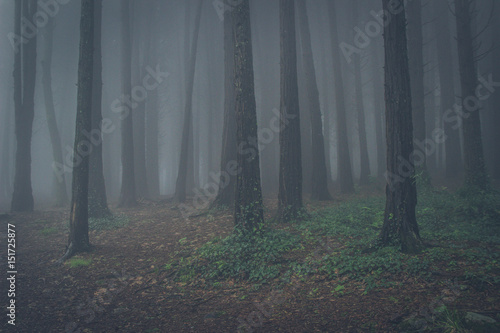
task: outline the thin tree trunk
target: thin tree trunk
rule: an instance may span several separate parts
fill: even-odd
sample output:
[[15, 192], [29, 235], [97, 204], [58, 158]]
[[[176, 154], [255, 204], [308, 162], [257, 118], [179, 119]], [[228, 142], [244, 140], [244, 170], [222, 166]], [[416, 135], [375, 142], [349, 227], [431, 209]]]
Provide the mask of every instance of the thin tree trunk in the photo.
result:
[[[367, 141], [364, 105], [363, 99], [362, 84], [361, 61], [361, 55], [354, 55], [354, 75], [355, 95], [357, 115], [358, 132], [360, 149], [360, 174], [359, 185], [369, 185], [370, 168]], [[358, 17], [358, 5], [355, 1], [352, 4], [353, 14], [353, 18], [355, 21]]]
[[235, 67], [235, 104], [237, 131], [237, 137], [236, 142], [238, 149], [236, 170], [238, 174], [235, 201], [235, 225], [250, 232], [255, 232], [261, 229], [264, 222], [261, 183], [260, 178], [259, 151], [254, 148], [249, 148], [248, 138], [257, 138], [257, 121], [254, 82], [253, 59], [251, 35], [249, 0], [241, 0], [233, 12], [233, 34], [235, 49], [234, 57]]
[[89, 165], [89, 217], [98, 218], [110, 217], [111, 213], [108, 207], [103, 169], [102, 150], [103, 149], [102, 142], [103, 138], [101, 129], [102, 117], [102, 47], [101, 43], [102, 27], [102, 0], [95, 0], [94, 9], [94, 49], [93, 72], [92, 107], [92, 121], [91, 140], [95, 140], [90, 156]]
[[[17, 147], [16, 151], [15, 168], [14, 188], [11, 206], [11, 211], [32, 211], [34, 207], [31, 180], [31, 151], [32, 129], [34, 114], [34, 100], [36, 69], [36, 61], [37, 37], [35, 36], [25, 45], [20, 45], [21, 49], [16, 53], [13, 72], [14, 78], [15, 123], [15, 130]], [[33, 0], [25, 0], [21, 1], [16, 1], [15, 10], [15, 30], [16, 35], [20, 36], [21, 30], [21, 16], [33, 17], [37, 10], [37, 1]]]
[[386, 171], [386, 161], [385, 136], [382, 124], [384, 120], [383, 112], [384, 108], [383, 101], [383, 86], [382, 71], [380, 70], [384, 65], [380, 62], [379, 53], [376, 47], [372, 47], [372, 76], [374, 109], [375, 127], [377, 150], [377, 173], [378, 177], [382, 177]]
[[[152, 198], [156, 198], [160, 196], [159, 163], [159, 143], [158, 139], [159, 133], [159, 116], [158, 93], [158, 89], [156, 89], [148, 92], [148, 98], [146, 104], [147, 113], [146, 114], [146, 157], [147, 177], [149, 192]], [[158, 12], [158, 1], [152, 8], [151, 14], [153, 18], [153, 23], [150, 27], [150, 38], [153, 38], [153, 42], [149, 43], [149, 65], [156, 65], [158, 62], [158, 56], [157, 56], [159, 40], [157, 32]]]
[[336, 126], [337, 130], [338, 170], [338, 176], [341, 193], [346, 194], [354, 193], [354, 187], [351, 164], [347, 130], [347, 123], [345, 103], [344, 87], [341, 68], [341, 60], [340, 49], [338, 48], [339, 42], [335, 3], [335, 0], [330, 0], [328, 4], [330, 28], [332, 37], [333, 59], [333, 73], [335, 84], [335, 88], [337, 115], [337, 122]]
[[[146, 101], [150, 92], [146, 92], [146, 96], [137, 100], [137, 107], [133, 110], [134, 150], [134, 164], [136, 191], [137, 196], [141, 198], [149, 198], [149, 190], [146, 172], [146, 112]], [[144, 63], [147, 58], [147, 52], [149, 49], [149, 26], [151, 21], [150, 17], [145, 18], [147, 22], [144, 22], [144, 18], [137, 14], [130, 24], [133, 28], [132, 49], [132, 80], [135, 86], [142, 86], [142, 80], [145, 76], [144, 69]], [[144, 3], [141, 1], [133, 0], [132, 7], [135, 13], [140, 13], [140, 6]], [[143, 33], [145, 31], [148, 35]]]
[[409, 68], [407, 51], [406, 22], [403, 0], [383, 0], [384, 10], [388, 10], [391, 2], [396, 2], [403, 11], [391, 17], [391, 21], [384, 29], [385, 57], [385, 81], [386, 121], [387, 153], [387, 172], [386, 203], [383, 227], [379, 236], [382, 245], [400, 245], [403, 252], [408, 253], [415, 253], [419, 251], [422, 245], [415, 215], [415, 208], [417, 201], [417, 196], [414, 176], [415, 170], [410, 158], [413, 151], [413, 134], [411, 96]]
[[424, 80], [423, 42], [422, 21], [422, 5], [421, 0], [414, 0], [408, 3], [407, 11], [408, 23], [408, 41], [409, 63], [411, 83], [412, 99], [412, 107], [414, 130], [414, 139], [420, 154], [414, 154], [421, 159], [415, 161], [416, 171], [424, 184], [430, 183], [430, 180], [427, 167], [427, 156], [425, 148], [423, 152], [420, 147], [425, 147], [426, 133], [426, 122]]
[[219, 180], [219, 187], [217, 196], [214, 201], [213, 206], [226, 206], [234, 209], [235, 192], [236, 186], [236, 175], [231, 170], [231, 166], [237, 158], [236, 135], [235, 95], [235, 88], [234, 84], [235, 76], [234, 53], [234, 41], [232, 33], [233, 17], [231, 13], [227, 11], [224, 14], [224, 71], [225, 75], [224, 84], [224, 117], [222, 147], [220, 170], [221, 174]]
[[[43, 89], [47, 122], [52, 148], [54, 162], [58, 165], [63, 165], [63, 154], [60, 136], [57, 124], [52, 89], [52, 77], [51, 73], [52, 61], [53, 35], [53, 22], [49, 20], [45, 28], [43, 36], [44, 38], [44, 53], [42, 63], [41, 61], [42, 73]], [[63, 173], [54, 177], [54, 183], [56, 195], [56, 207], [62, 207], [68, 204], [68, 200], [66, 186], [65, 174]]]
[[[132, 110], [124, 106], [125, 109], [121, 115], [121, 119], [122, 171], [122, 184], [118, 206], [125, 207], [135, 206], [137, 204], [136, 197], [134, 154], [133, 123], [133, 117]], [[131, 96], [131, 46], [130, 23], [130, 1], [126, 0], [122, 2], [122, 65], [122, 94]]]
[[319, 99], [319, 94], [313, 57], [307, 9], [305, 0], [299, 0], [297, 3], [297, 10], [299, 15], [300, 33], [302, 44], [303, 58], [306, 90], [310, 109], [310, 117], [312, 137], [312, 180], [311, 199], [316, 200], [332, 200], [331, 196], [328, 190], [328, 180], [325, 153], [325, 146], [324, 142], [322, 117]]
[[195, 27], [189, 55], [189, 70], [185, 82], [186, 83], [185, 90], [186, 94], [184, 116], [183, 130], [182, 134], [181, 151], [178, 172], [174, 197], [179, 202], [184, 202], [186, 199], [188, 168], [188, 155], [190, 151], [193, 152], [193, 149], [189, 149], [190, 136], [192, 142], [193, 137], [191, 133], [192, 131], [192, 105], [193, 95], [194, 79], [196, 64], [196, 60], [199, 32], [201, 19], [202, 1], [200, 0], [197, 7], [195, 22]]
[[297, 60], [295, 26], [295, 6], [293, 1], [285, 0], [280, 0], [280, 23], [281, 85], [280, 122], [282, 126], [280, 133], [280, 165], [278, 203], [278, 220], [285, 222], [289, 222], [300, 217], [303, 208], [302, 197], [302, 170], [301, 147], [300, 124], [297, 75]]
[[94, 0], [82, 0], [81, 9], [80, 36], [80, 46], [78, 72], [78, 84], [76, 124], [74, 150], [75, 154], [80, 154], [81, 162], [76, 164], [73, 170], [72, 195], [70, 219], [69, 224], [70, 230], [67, 250], [65, 254], [58, 262], [62, 262], [78, 252], [88, 251], [90, 248], [88, 229], [88, 195], [89, 173], [89, 155], [80, 153], [88, 151], [90, 144], [85, 134], [91, 131], [92, 90], [93, 74], [93, 50], [94, 28]]
[[472, 4], [475, 1], [467, 0], [455, 0], [455, 9], [457, 32], [458, 53], [461, 85], [461, 99], [464, 113], [463, 118], [464, 165], [465, 173], [464, 186], [467, 188], [476, 188], [482, 190], [489, 190], [490, 186], [484, 160], [479, 108], [481, 103], [476, 99], [477, 75], [477, 69], [474, 57], [474, 41], [472, 35]]

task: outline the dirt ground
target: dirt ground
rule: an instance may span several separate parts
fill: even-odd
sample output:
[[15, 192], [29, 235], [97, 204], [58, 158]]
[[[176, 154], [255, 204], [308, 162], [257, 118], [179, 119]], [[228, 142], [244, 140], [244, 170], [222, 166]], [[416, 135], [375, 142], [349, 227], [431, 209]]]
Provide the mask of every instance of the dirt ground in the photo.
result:
[[[408, 280], [396, 287], [363, 294], [363, 289], [354, 283], [348, 284], [352, 292], [341, 297], [332, 294], [335, 283], [320, 276], [301, 281], [297, 280], [278, 290], [277, 284], [271, 283], [258, 286], [249, 282], [229, 281], [214, 286], [202, 282], [191, 284], [174, 282], [170, 272], [162, 267], [182, 250], [194, 249], [215, 236], [226, 236], [232, 231], [233, 221], [230, 212], [220, 212], [212, 216], [203, 215], [185, 220], [174, 204], [145, 202], [135, 209], [113, 209], [114, 214], [125, 214], [130, 220], [129, 224], [119, 229], [103, 231], [92, 231], [90, 235], [93, 251], [76, 257], [92, 260], [89, 266], [72, 267], [68, 264], [55, 265], [55, 261], [63, 255], [67, 238], [66, 224], [68, 220], [68, 209], [9, 215], [8, 220], [1, 221], [2, 245], [6, 237], [7, 222], [16, 226], [16, 327], [6, 324], [8, 318], [3, 314], [0, 331], [11, 332], [238, 332], [285, 332], [398, 332], [398, 323], [409, 316], [425, 314], [435, 298], [453, 290], [435, 282], [430, 283]], [[500, 311], [500, 302], [485, 303], [486, 299], [500, 300], [498, 291], [486, 288], [484, 291], [457, 295], [454, 305], [457, 309], [466, 304], [468, 311], [480, 310], [495, 313]], [[2, 301], [9, 286], [2, 277]], [[6, 250], [1, 250], [2, 262], [6, 262]]]

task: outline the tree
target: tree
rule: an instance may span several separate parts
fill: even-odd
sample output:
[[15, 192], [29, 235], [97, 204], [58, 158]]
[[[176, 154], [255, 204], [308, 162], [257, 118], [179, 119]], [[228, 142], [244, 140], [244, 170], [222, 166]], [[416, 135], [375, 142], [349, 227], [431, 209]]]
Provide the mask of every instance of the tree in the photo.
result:
[[221, 175], [219, 179], [219, 186], [217, 195], [212, 206], [221, 206], [234, 207], [234, 202], [236, 183], [236, 174], [230, 173], [229, 170], [234, 162], [237, 158], [236, 135], [235, 95], [235, 91], [234, 80], [235, 76], [234, 53], [234, 40], [232, 35], [233, 17], [229, 11], [224, 12], [224, 107], [224, 117], [221, 160], [220, 169]]
[[178, 173], [174, 196], [177, 202], [184, 202], [186, 199], [187, 181], [188, 173], [188, 163], [189, 153], [194, 150], [189, 149], [190, 136], [192, 139], [192, 105], [194, 81], [199, 32], [201, 19], [201, 14], [203, 2], [200, 0], [198, 3], [195, 22], [195, 28], [189, 54], [189, 62], [187, 66], [188, 70], [185, 85], [186, 98], [185, 100], [184, 119], [181, 146], [181, 153], [179, 163]]
[[[54, 26], [53, 21], [49, 20], [46, 25], [43, 33], [44, 45], [43, 59], [41, 63], [43, 85], [43, 90], [47, 122], [52, 148], [53, 157], [55, 165], [63, 166], [63, 153], [60, 135], [57, 124], [52, 88], [52, 76], [51, 72], [52, 64], [53, 34]], [[56, 204], [59, 208], [65, 206], [68, 202], [65, 175], [63, 173], [54, 178], [56, 200]]]
[[335, 85], [335, 89], [337, 116], [336, 122], [337, 134], [337, 146], [338, 154], [337, 158], [338, 162], [338, 177], [340, 185], [340, 192], [346, 194], [353, 193], [354, 189], [349, 148], [347, 130], [347, 124], [345, 102], [344, 87], [341, 67], [339, 43], [338, 31], [335, 4], [336, 0], [328, 0], [329, 21], [332, 38], [333, 56], [333, 73]]
[[[454, 74], [452, 56], [451, 36], [450, 31], [448, 13], [449, 9], [447, 0], [437, 0], [432, 2], [434, 11], [438, 17], [433, 20], [434, 24], [434, 32], [436, 36], [438, 67], [440, 86], [440, 98], [441, 110], [444, 114], [446, 110], [451, 108], [455, 103]], [[446, 119], [444, 119], [443, 124], [445, 137], [447, 138], [445, 145], [445, 173], [447, 178], [454, 179], [462, 172], [462, 164], [459, 128], [453, 128], [454, 124]]]
[[383, 176], [386, 171], [386, 162], [385, 135], [383, 127], [383, 124], [385, 120], [384, 113], [384, 105], [383, 79], [381, 79], [383, 76], [382, 70], [383, 64], [380, 60], [378, 45], [373, 42], [372, 50], [371, 63], [372, 73], [373, 99], [374, 108], [375, 128], [377, 151], [377, 173], [378, 177]]
[[[37, 38], [36, 35], [25, 44], [21, 43], [15, 55], [13, 72], [14, 80], [15, 131], [17, 148], [15, 158], [15, 169], [14, 188], [11, 205], [11, 211], [32, 211], [34, 207], [34, 201], [32, 192], [31, 177], [31, 150], [32, 130], [34, 115], [34, 94], [35, 90]], [[22, 17], [33, 17], [37, 10], [37, 0], [24, 0], [15, 2], [15, 24], [14, 31], [16, 36], [21, 36]]]
[[[147, 178], [149, 193], [152, 198], [156, 198], [160, 196], [159, 161], [159, 117], [158, 94], [158, 89], [153, 90], [148, 92], [148, 98], [146, 102], [146, 158]], [[159, 3], [157, 0], [154, 6], [151, 6], [151, 10], [150, 14], [154, 21], [149, 26], [149, 36], [153, 39], [149, 44], [150, 50], [147, 51], [149, 57], [148, 60], [149, 64], [154, 64], [158, 63], [158, 52], [159, 36], [154, 32], [158, 31]]]
[[[135, 175], [134, 158], [133, 119], [132, 110], [125, 106], [121, 115], [121, 120], [122, 174], [122, 180], [120, 196], [118, 206], [123, 207], [135, 206], [137, 204], [136, 197]], [[131, 45], [130, 22], [130, 1], [126, 0], [122, 2], [122, 81], [122, 91], [123, 95], [131, 96]]]
[[235, 200], [235, 225], [243, 230], [254, 232], [260, 229], [264, 221], [262, 201], [262, 195], [260, 177], [259, 152], [257, 148], [249, 147], [249, 140], [257, 137], [257, 121], [254, 82], [252, 46], [251, 41], [251, 32], [249, 0], [242, 0], [233, 8], [233, 34], [235, 49], [234, 55], [235, 69], [235, 105], [237, 130], [236, 143], [238, 148], [237, 165], [231, 171], [237, 173], [237, 180]]
[[[138, 101], [137, 106], [134, 110], [133, 114], [134, 148], [134, 170], [136, 189], [136, 194], [142, 198], [149, 198], [149, 186], [147, 177], [146, 162], [146, 105], [144, 101]], [[142, 1], [133, 0], [132, 5], [137, 16], [131, 22], [133, 28], [132, 49], [132, 80], [135, 86], [140, 86], [145, 75], [144, 66], [145, 59], [148, 57], [149, 46], [151, 37], [150, 35], [151, 17], [139, 14]]]
[[305, 0], [297, 0], [297, 7], [300, 29], [300, 37], [302, 44], [302, 54], [304, 66], [305, 83], [310, 110], [310, 117], [312, 137], [312, 177], [311, 199], [316, 200], [332, 200], [331, 196], [328, 190], [328, 181], [323, 132], [323, 126], [319, 98], [319, 94], [313, 57], [311, 42], [309, 23], [306, 4]]
[[462, 117], [463, 123], [463, 145], [465, 177], [463, 186], [470, 189], [489, 190], [490, 186], [489, 178], [486, 169], [483, 152], [483, 147], [479, 112], [480, 104], [476, 97], [477, 77], [477, 69], [475, 61], [474, 51], [475, 47], [472, 32], [472, 7], [475, 1], [471, 0], [455, 0], [455, 8], [458, 52], [460, 76], [461, 88], [461, 104], [465, 110]]
[[75, 155], [80, 154], [80, 163], [76, 163], [73, 172], [71, 209], [69, 225], [70, 230], [68, 244], [66, 252], [59, 262], [61, 262], [80, 252], [88, 251], [90, 248], [88, 229], [88, 195], [89, 173], [89, 156], [87, 152], [91, 149], [91, 144], [85, 134], [85, 132], [89, 133], [91, 129], [92, 103], [93, 63], [94, 59], [93, 55], [94, 23], [94, 0], [82, 0], [81, 5], [80, 36], [80, 48], [79, 53], [78, 76], [77, 108], [74, 150]]
[[422, 245], [415, 213], [417, 198], [414, 167], [411, 156], [413, 152], [413, 133], [411, 99], [411, 95], [406, 32], [406, 19], [404, 11], [404, 0], [383, 0], [384, 10], [399, 8], [400, 12], [391, 16], [390, 22], [386, 23], [384, 30], [385, 62], [385, 85], [387, 156], [387, 170], [386, 203], [383, 226], [379, 238], [382, 245], [399, 244], [404, 253], [415, 253], [419, 251]]
[[280, 118], [281, 129], [280, 132], [280, 163], [279, 182], [278, 205], [278, 220], [286, 222], [298, 218], [303, 208], [302, 197], [302, 170], [299, 104], [298, 95], [296, 46], [295, 25], [295, 9], [293, 1], [284, 0], [280, 0], [280, 23], [281, 87]]
[[102, 133], [101, 129], [102, 117], [102, 47], [101, 43], [102, 27], [102, 0], [95, 0], [94, 9], [94, 48], [92, 96], [92, 114], [91, 137], [95, 140], [90, 154], [89, 165], [89, 217], [98, 218], [110, 217], [111, 213], [108, 208], [105, 183], [103, 171], [102, 148]]
[[[354, 74], [355, 96], [357, 115], [358, 132], [360, 149], [360, 174], [359, 185], [369, 185], [370, 167], [367, 140], [364, 104], [363, 100], [361, 64], [361, 55], [355, 55], [353, 60]], [[358, 2], [352, 1], [353, 19], [358, 19]]]
[[[408, 23], [408, 41], [409, 63], [411, 84], [412, 102], [412, 109], [414, 129], [414, 139], [420, 143], [425, 142], [426, 136], [425, 104], [424, 77], [423, 35], [422, 28], [422, 5], [421, 0], [414, 0], [408, 3], [407, 11]], [[425, 151], [418, 155], [423, 159], [418, 161], [417, 172], [422, 175], [422, 180], [426, 183], [430, 183], [427, 167], [426, 155]]]

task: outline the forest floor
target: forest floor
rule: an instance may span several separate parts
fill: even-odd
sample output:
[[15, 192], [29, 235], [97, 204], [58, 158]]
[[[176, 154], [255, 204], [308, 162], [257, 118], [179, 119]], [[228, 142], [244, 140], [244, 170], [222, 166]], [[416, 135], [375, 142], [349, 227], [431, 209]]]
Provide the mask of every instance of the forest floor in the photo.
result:
[[[385, 199], [379, 194], [359, 194], [329, 202], [311, 202], [306, 205], [310, 214], [305, 221], [289, 224], [270, 223], [261, 240], [245, 241], [239, 236], [230, 236], [234, 222], [230, 211], [213, 210], [185, 219], [175, 204], [144, 201], [137, 208], [113, 209], [116, 219], [92, 221], [90, 235], [93, 251], [75, 256], [62, 265], [54, 265], [63, 254], [67, 238], [68, 209], [6, 215], [1, 222], [2, 244], [6, 236], [7, 222], [16, 226], [16, 326], [7, 325], [8, 316], [2, 315], [1, 332], [29, 332], [421, 332], [500, 332], [499, 323], [477, 324], [465, 317], [489, 321], [500, 321], [500, 210], [490, 207], [466, 208], [456, 195], [443, 190], [429, 190], [420, 200], [417, 214], [426, 248], [420, 255], [403, 255], [395, 248], [365, 250], [381, 226]], [[266, 200], [266, 216], [269, 221], [275, 210], [275, 202]], [[4, 314], [8, 287], [3, 277], [1, 291]], [[2, 245], [1, 260], [6, 263], [6, 246]]]

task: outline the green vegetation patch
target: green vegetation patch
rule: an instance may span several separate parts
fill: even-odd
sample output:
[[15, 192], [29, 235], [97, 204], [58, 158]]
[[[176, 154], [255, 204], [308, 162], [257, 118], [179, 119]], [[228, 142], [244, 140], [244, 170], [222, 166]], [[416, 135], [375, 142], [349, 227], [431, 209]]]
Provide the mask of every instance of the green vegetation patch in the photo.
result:
[[92, 259], [88, 259], [82, 258], [74, 257], [70, 259], [66, 262], [71, 268], [81, 267], [84, 266], [88, 266], [92, 263]]
[[89, 218], [89, 230], [95, 230], [97, 231], [118, 229], [128, 225], [129, 221], [128, 217], [124, 215], [115, 215], [111, 217], [101, 218]]

